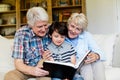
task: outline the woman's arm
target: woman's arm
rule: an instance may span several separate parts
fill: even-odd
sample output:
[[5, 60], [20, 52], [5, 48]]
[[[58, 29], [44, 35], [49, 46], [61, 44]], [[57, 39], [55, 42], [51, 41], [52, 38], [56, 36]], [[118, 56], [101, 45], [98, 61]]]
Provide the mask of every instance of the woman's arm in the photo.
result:
[[96, 59], [97, 60], [96, 58], [99, 58], [101, 60], [105, 60], [105, 56], [103, 52], [98, 45], [92, 35], [91, 33], [90, 35], [89, 31], [86, 35], [87, 35], [88, 49], [92, 51], [91, 52], [90, 55], [93, 56], [94, 60]]

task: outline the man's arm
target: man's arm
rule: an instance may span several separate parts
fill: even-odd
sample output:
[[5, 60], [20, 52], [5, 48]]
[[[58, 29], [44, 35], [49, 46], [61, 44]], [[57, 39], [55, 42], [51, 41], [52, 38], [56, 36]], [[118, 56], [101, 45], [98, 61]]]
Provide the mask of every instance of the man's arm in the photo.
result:
[[35, 67], [29, 66], [25, 64], [24, 63], [22, 59], [15, 59], [14, 61], [16, 69], [24, 73], [25, 74], [36, 76], [44, 76], [49, 74], [49, 72], [42, 69], [40, 68], [42, 67], [37, 66]]

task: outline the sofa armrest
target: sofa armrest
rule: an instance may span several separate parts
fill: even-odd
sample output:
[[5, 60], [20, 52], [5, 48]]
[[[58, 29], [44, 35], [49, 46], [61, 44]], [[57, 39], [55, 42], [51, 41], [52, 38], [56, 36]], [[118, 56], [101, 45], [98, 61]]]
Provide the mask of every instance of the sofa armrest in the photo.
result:
[[113, 53], [113, 59], [112, 66], [115, 67], [120, 67], [120, 34], [118, 34], [115, 42]]

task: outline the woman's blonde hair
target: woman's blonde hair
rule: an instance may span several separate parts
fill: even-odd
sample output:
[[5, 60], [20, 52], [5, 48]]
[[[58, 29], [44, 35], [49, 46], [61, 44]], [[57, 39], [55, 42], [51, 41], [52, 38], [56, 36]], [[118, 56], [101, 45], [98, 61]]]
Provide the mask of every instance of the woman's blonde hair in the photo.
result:
[[84, 31], [87, 27], [88, 23], [87, 17], [82, 13], [72, 13], [70, 17], [70, 19], [69, 17], [67, 24], [68, 22], [68, 25], [72, 22], [76, 24], [78, 26], [80, 26]]

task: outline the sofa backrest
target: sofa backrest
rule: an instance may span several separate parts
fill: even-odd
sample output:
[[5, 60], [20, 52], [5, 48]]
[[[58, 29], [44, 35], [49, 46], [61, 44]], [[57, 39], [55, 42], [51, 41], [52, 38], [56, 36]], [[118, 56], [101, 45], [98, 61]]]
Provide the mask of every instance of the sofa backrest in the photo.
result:
[[[105, 66], [113, 66], [113, 63], [115, 67], [118, 63], [116, 57], [117, 55], [118, 57], [118, 49], [119, 51], [118, 47], [120, 43], [119, 42], [120, 40], [118, 40], [117, 39], [118, 35], [119, 34], [115, 33], [113, 34], [93, 34], [94, 40], [95, 38], [97, 45], [98, 43], [98, 47], [99, 45], [101, 49], [104, 53], [106, 58], [106, 62], [105, 60], [104, 64], [105, 62]], [[116, 41], [116, 39], [117, 40], [117, 44]], [[114, 59], [113, 57], [114, 55]]]

